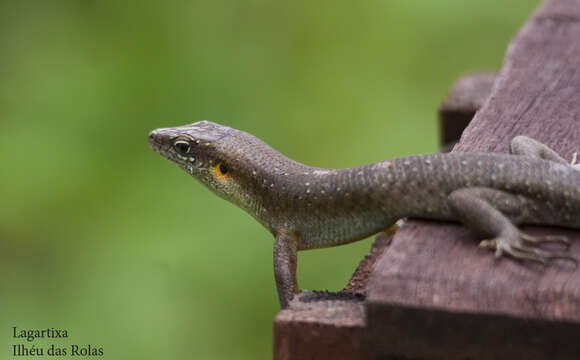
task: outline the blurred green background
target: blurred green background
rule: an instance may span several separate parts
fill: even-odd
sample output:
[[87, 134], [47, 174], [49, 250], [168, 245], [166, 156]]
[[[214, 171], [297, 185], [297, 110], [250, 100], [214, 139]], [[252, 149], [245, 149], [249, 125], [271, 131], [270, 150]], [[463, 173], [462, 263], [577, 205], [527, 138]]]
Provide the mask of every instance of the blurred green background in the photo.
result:
[[[0, 1], [0, 289], [1, 359], [11, 354], [12, 328], [68, 328], [70, 340], [34, 342], [38, 345], [76, 343], [103, 346], [106, 359], [254, 359], [271, 357], [272, 320], [278, 310], [272, 267], [272, 242], [270, 234], [245, 213], [210, 193], [192, 178], [147, 148], [147, 133], [154, 128], [174, 126], [206, 119], [249, 131], [287, 155], [306, 164], [324, 167], [349, 167], [397, 156], [437, 151], [438, 144], [436, 109], [453, 82], [465, 72], [499, 69], [508, 42], [539, 2], [535, 0], [499, 1], [292, 1], [76, 1]], [[299, 282], [304, 289], [341, 289], [370, 245], [367, 240], [349, 246], [299, 253]]]

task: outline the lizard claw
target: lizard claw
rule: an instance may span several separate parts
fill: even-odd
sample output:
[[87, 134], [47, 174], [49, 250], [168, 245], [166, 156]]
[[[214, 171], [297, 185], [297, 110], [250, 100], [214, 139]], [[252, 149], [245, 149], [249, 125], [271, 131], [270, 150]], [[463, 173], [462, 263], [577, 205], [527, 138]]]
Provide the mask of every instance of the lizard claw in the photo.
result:
[[571, 167], [572, 166], [578, 165], [578, 152], [574, 152], [573, 154], [572, 161], [570, 163]]
[[578, 260], [565, 252], [549, 251], [537, 247], [544, 243], [558, 243], [564, 245], [567, 250], [570, 244], [567, 238], [563, 236], [546, 236], [538, 237], [520, 233], [513, 236], [502, 235], [495, 238], [481, 241], [479, 247], [484, 249], [495, 250], [495, 257], [499, 258], [504, 255], [508, 255], [515, 259], [531, 261], [539, 263], [546, 266], [550, 261], [559, 259], [572, 262], [576, 268], [578, 265]]

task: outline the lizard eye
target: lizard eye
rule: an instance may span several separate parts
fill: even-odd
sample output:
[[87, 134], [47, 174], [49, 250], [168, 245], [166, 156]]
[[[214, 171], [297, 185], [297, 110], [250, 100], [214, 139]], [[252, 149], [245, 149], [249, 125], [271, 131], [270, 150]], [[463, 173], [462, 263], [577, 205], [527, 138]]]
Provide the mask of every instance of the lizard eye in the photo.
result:
[[191, 147], [188, 141], [182, 140], [178, 140], [174, 142], [174, 147], [177, 152], [182, 155], [186, 155], [189, 151]]
[[219, 163], [213, 168], [214, 174], [214, 176], [219, 180], [225, 180], [226, 178], [226, 174], [228, 173], [229, 169], [227, 165], [221, 162]]

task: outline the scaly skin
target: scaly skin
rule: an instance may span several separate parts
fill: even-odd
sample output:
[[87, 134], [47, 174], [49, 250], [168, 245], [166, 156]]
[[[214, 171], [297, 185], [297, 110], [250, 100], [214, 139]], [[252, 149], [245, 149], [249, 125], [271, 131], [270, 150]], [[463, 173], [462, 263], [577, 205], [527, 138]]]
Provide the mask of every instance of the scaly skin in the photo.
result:
[[445, 220], [459, 220], [488, 238], [481, 245], [496, 251], [496, 255], [508, 254], [516, 258], [545, 262], [553, 258], [572, 259], [563, 253], [550, 252], [535, 247], [539, 242], [554, 241], [567, 244], [567, 239], [559, 237], [533, 238], [519, 232], [513, 224], [541, 224], [580, 228], [580, 190], [580, 173], [547, 147], [528, 138], [518, 136], [512, 144], [512, 152], [528, 156], [485, 153], [457, 153], [424, 155], [390, 160], [347, 169], [326, 169], [307, 166], [289, 159], [248, 133], [209, 122], [203, 121], [189, 125], [156, 130], [150, 133], [149, 142], [154, 150], [174, 162], [217, 194], [247, 211], [270, 231], [276, 238], [274, 250], [274, 266], [281, 306], [287, 307], [294, 294], [299, 291], [296, 279], [296, 251], [333, 246], [359, 240], [389, 228], [400, 218], [409, 217]]

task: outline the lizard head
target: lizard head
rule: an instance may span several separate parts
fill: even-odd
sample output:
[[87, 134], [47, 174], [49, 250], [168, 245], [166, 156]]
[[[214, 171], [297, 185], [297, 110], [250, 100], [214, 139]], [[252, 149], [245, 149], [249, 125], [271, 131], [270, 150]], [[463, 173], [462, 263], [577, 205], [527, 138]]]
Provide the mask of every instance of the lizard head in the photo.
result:
[[264, 224], [264, 220], [260, 216], [263, 212], [263, 207], [258, 198], [264, 194], [263, 187], [265, 183], [258, 175], [265, 158], [275, 162], [285, 159], [283, 156], [249, 133], [207, 121], [202, 121], [191, 124], [177, 127], [156, 129], [149, 134], [149, 144], [154, 151], [176, 164], [216, 194], [247, 211], [259, 221]]
[[149, 144], [153, 150], [174, 163], [222, 197], [229, 198], [229, 194], [233, 191], [230, 170], [231, 159], [228, 158], [228, 153], [224, 149], [223, 142], [234, 129], [206, 121], [200, 121], [193, 124], [169, 128], [156, 129], [149, 133]]
[[254, 136], [246, 132], [206, 121], [201, 121], [188, 125], [156, 129], [149, 134], [149, 144], [153, 150], [180, 167], [219, 196], [246, 210], [259, 221], [267, 227], [268, 217], [262, 217], [268, 211], [265, 207], [274, 202], [271, 198], [276, 198], [279, 190], [278, 186], [283, 189], [288, 184], [282, 184], [283, 181], [289, 181], [287, 175], [305, 171], [304, 166], [285, 157]]

